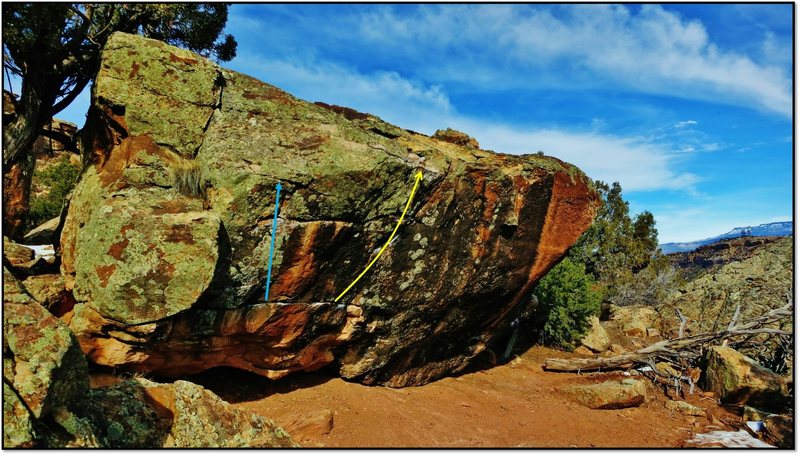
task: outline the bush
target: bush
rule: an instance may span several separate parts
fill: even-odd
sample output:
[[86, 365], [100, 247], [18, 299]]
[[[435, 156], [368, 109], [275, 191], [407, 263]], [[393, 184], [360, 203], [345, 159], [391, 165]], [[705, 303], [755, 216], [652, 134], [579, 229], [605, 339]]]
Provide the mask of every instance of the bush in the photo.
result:
[[540, 335], [540, 342], [544, 344], [569, 349], [573, 348], [575, 342], [581, 339], [588, 329], [590, 325], [588, 317], [599, 314], [601, 297], [593, 288], [594, 283], [590, 275], [586, 273], [585, 268], [582, 264], [574, 262], [567, 257], [558, 264], [545, 276], [541, 279], [534, 290], [534, 296], [539, 300], [534, 315], [534, 327]]
[[58, 162], [46, 168], [34, 171], [32, 183], [34, 187], [42, 187], [49, 189], [46, 193], [39, 195], [34, 194], [31, 196], [29, 210], [26, 223], [26, 231], [32, 229], [45, 222], [60, 215], [67, 196], [76, 184], [80, 171], [79, 166], [70, 163], [68, 154], [64, 154]]

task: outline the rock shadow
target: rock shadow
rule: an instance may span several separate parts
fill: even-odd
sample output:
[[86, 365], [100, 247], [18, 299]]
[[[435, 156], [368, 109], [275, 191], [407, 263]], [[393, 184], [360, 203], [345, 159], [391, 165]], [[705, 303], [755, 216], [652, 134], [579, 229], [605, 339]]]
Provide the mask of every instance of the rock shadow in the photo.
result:
[[229, 367], [216, 367], [197, 374], [187, 376], [182, 379], [195, 383], [213, 392], [224, 400], [230, 403], [238, 403], [259, 400], [275, 394], [284, 394], [299, 389], [317, 386], [339, 377], [335, 372], [329, 369], [323, 369], [312, 372], [294, 372], [281, 379], [273, 380], [247, 371]]

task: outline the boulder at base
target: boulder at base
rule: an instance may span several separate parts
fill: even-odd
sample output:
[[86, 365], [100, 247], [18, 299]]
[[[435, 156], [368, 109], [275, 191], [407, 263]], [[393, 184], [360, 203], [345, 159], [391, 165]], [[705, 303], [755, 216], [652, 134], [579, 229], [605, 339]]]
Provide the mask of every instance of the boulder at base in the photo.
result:
[[[533, 287], [591, 223], [599, 200], [590, 179], [573, 166], [548, 156], [500, 154], [417, 134], [348, 108], [304, 102], [273, 86], [223, 68], [191, 52], [138, 36], [114, 33], [103, 51], [87, 122], [83, 172], [71, 199], [61, 235], [62, 273], [77, 302], [70, 324], [92, 361], [119, 368], [183, 375], [218, 366], [233, 366], [275, 378], [295, 371], [316, 369], [335, 361], [342, 377], [395, 386], [421, 384], [462, 369], [498, 335], [505, 336], [518, 308], [525, 304]], [[374, 258], [406, 212], [395, 238], [365, 276], [341, 297], [337, 298]], [[268, 256], [273, 235], [275, 244], [269, 301], [264, 302]], [[281, 187], [277, 232], [271, 232], [278, 183]]]
[[700, 384], [704, 389], [712, 391], [720, 397], [722, 403], [729, 404], [746, 404], [759, 409], [779, 413], [791, 407], [792, 401], [788, 392], [788, 386], [785, 379], [758, 364], [752, 359], [731, 348], [722, 346], [716, 346], [709, 349], [706, 360], [706, 366]]
[[166, 420], [167, 433], [163, 442], [164, 448], [290, 448], [298, 446], [285, 431], [270, 420], [255, 414], [232, 407], [213, 393], [195, 384], [185, 381], [177, 381], [171, 384], [160, 384], [139, 378], [136, 382], [143, 387], [144, 401], [154, 408], [162, 419]]
[[37, 423], [45, 421], [59, 423], [59, 416], [79, 404], [88, 391], [89, 384], [87, 362], [75, 338], [66, 325], [35, 301], [20, 282], [4, 266], [3, 275], [3, 376], [4, 416], [3, 447], [34, 447], [42, 444], [41, 431], [45, 428]]
[[561, 390], [576, 402], [592, 409], [618, 409], [632, 407], [638, 407], [646, 401], [646, 396], [647, 384], [642, 380], [629, 378], [619, 381], [607, 381], [599, 384], [581, 385], [567, 387]]

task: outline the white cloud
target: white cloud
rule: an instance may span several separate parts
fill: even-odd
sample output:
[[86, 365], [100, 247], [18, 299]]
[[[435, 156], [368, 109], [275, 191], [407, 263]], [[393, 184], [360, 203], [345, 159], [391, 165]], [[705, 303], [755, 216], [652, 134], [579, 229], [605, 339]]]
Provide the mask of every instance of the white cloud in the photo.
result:
[[463, 129], [478, 139], [482, 147], [501, 152], [519, 154], [541, 151], [576, 165], [593, 179], [609, 182], [618, 181], [626, 192], [645, 191], [664, 189], [684, 190], [692, 192], [699, 179], [695, 174], [676, 171], [676, 159], [669, 148], [645, 142], [638, 138], [619, 137], [606, 134], [574, 132], [558, 129], [524, 130], [507, 126], [493, 125], [467, 119], [453, 121], [457, 128]]
[[407, 79], [395, 72], [380, 71], [366, 74], [329, 62], [313, 59], [291, 61], [246, 54], [233, 61], [231, 67], [278, 86], [303, 99], [342, 105], [379, 116], [385, 120], [415, 130], [426, 131], [449, 115], [452, 109], [447, 96], [438, 85], [427, 85]]
[[[476, 84], [493, 84], [548, 85], [570, 80], [588, 84], [602, 84], [609, 81], [640, 91], [747, 106], [791, 116], [791, 78], [789, 65], [774, 64], [774, 58], [761, 66], [744, 54], [722, 48], [713, 42], [701, 21], [686, 19], [657, 5], [643, 5], [635, 14], [628, 7], [617, 5], [569, 5], [558, 8], [556, 14], [543, 7], [527, 8], [522, 5], [433, 5], [418, 8], [413, 14], [394, 14], [389, 8], [361, 15], [358, 31], [361, 38], [377, 43], [403, 58], [414, 59], [413, 53], [425, 52], [414, 62], [424, 67], [420, 71], [444, 79]], [[506, 69], [510, 66], [527, 69], [529, 77], [509, 80]], [[767, 34], [764, 52], [771, 52], [776, 46]], [[452, 56], [452, 65], [439, 56]]]
[[681, 121], [677, 122], [674, 126], [674, 128], [682, 128], [686, 126], [697, 125], [698, 123], [697, 121], [693, 120], [687, 120], [685, 121]]

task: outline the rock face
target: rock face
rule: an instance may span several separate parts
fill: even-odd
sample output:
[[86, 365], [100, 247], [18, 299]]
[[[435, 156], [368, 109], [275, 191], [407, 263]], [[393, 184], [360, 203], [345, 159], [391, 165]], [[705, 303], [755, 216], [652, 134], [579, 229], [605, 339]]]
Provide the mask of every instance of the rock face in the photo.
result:
[[759, 365], [751, 359], [728, 347], [716, 346], [709, 350], [706, 361], [706, 367], [700, 385], [705, 389], [715, 392], [725, 404], [747, 404], [756, 408], [779, 413], [791, 407], [792, 401], [788, 392], [788, 386], [785, 380], [771, 371]]
[[738, 238], [721, 240], [710, 245], [706, 245], [689, 252], [668, 254], [668, 258], [675, 267], [682, 270], [684, 277], [693, 278], [706, 271], [713, 271], [728, 263], [745, 260], [758, 254], [764, 247], [782, 239], [784, 237], [740, 237]]
[[[87, 166], [72, 196], [61, 236], [62, 273], [78, 304], [67, 317], [88, 357], [99, 364], [170, 374], [187, 374], [222, 364], [277, 378], [292, 371], [313, 369], [335, 362], [344, 377], [394, 386], [421, 384], [463, 368], [498, 334], [506, 331], [516, 309], [525, 304], [532, 287], [591, 223], [598, 201], [590, 180], [574, 167], [550, 157], [502, 155], [458, 145], [410, 132], [350, 109], [306, 103], [270, 85], [220, 67], [192, 53], [140, 37], [116, 33], [107, 43], [93, 92], [83, 156]], [[360, 274], [389, 237], [404, 209], [419, 172], [422, 177], [395, 239], [365, 276], [337, 302], [336, 297]], [[277, 183], [282, 184], [269, 303], [263, 301]]]
[[570, 386], [562, 390], [575, 401], [592, 409], [619, 409], [631, 407], [638, 407], [646, 401], [646, 395], [647, 387], [645, 381], [630, 378], [620, 381], [608, 381], [597, 384]]

